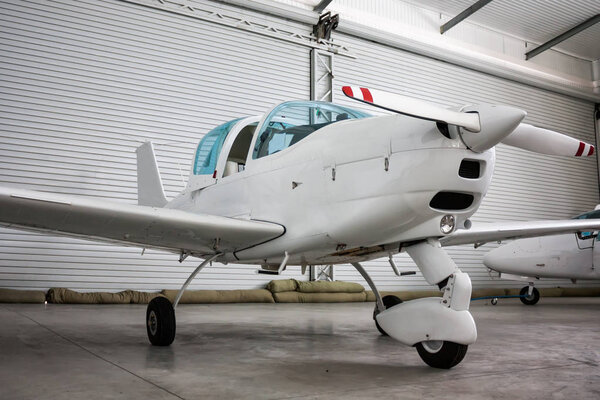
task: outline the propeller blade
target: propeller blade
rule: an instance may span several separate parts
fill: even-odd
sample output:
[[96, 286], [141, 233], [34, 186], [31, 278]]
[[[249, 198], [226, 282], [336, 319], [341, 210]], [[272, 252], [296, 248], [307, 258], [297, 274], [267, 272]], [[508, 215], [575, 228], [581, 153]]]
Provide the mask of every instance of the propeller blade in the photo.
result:
[[478, 113], [468, 113], [453, 111], [433, 104], [428, 102], [401, 95], [390, 93], [383, 91], [351, 86], [343, 86], [342, 90], [345, 95], [353, 99], [373, 105], [380, 108], [417, 118], [439, 122], [460, 126], [474, 132], [479, 132], [481, 127]]
[[509, 145], [534, 152], [551, 155], [584, 157], [593, 155], [595, 150], [594, 146], [571, 137], [557, 132], [527, 124], [522, 123], [508, 136], [502, 140], [503, 144]]

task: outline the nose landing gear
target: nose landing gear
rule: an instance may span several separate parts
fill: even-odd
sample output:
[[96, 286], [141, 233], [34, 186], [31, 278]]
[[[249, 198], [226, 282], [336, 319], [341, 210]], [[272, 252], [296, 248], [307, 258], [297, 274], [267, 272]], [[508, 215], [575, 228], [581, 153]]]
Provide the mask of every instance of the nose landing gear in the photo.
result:
[[540, 294], [538, 290], [533, 286], [526, 286], [521, 289], [520, 294], [520, 299], [523, 304], [528, 305], [536, 305], [540, 298]]
[[443, 296], [418, 299], [404, 302], [395, 296], [386, 296], [382, 299], [370, 277], [359, 263], [352, 264], [361, 274], [371, 288], [376, 298], [374, 316], [378, 330], [384, 335], [388, 335], [404, 344], [416, 347], [418, 353], [425, 363], [432, 367], [446, 369], [452, 368], [462, 361], [470, 344], [475, 342], [477, 335], [475, 323], [468, 309], [471, 295], [471, 283], [467, 274], [461, 272], [443, 249], [437, 240], [430, 240], [407, 247], [407, 251], [430, 284], [437, 284], [443, 292]]
[[424, 341], [416, 344], [417, 351], [424, 362], [433, 368], [447, 369], [451, 368], [460, 363], [465, 356], [469, 345], [465, 345], [447, 341]]

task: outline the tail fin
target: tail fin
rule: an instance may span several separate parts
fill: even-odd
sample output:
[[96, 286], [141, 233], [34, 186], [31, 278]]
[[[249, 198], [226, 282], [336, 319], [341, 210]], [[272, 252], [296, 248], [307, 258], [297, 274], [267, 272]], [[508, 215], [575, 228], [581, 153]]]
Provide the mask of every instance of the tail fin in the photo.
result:
[[146, 206], [159, 207], [164, 207], [167, 203], [153, 147], [152, 142], [146, 142], [136, 149], [137, 157], [137, 175], [138, 197], [138, 204]]

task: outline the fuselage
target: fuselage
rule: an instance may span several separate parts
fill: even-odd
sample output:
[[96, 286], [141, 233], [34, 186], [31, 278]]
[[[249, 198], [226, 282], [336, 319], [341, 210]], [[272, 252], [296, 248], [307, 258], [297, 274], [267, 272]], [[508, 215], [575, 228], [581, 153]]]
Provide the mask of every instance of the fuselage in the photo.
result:
[[[263, 264], [279, 264], [287, 251], [292, 265], [338, 263], [376, 258], [386, 253], [398, 253], [401, 243], [445, 235], [440, 230], [441, 217], [452, 214], [459, 229], [477, 209], [488, 188], [494, 168], [494, 148], [478, 154], [466, 148], [459, 138], [444, 137], [436, 123], [395, 114], [368, 118], [343, 120], [323, 126], [297, 143], [267, 156], [254, 158], [249, 150], [244, 170], [222, 177], [216, 177], [214, 183], [198, 189], [190, 187], [167, 206], [188, 211], [272, 222], [285, 226], [285, 233], [279, 238], [222, 256], [224, 261]], [[254, 148], [265, 117], [256, 128], [250, 147]], [[225, 146], [220, 157], [227, 157]]]
[[563, 234], [550, 236], [520, 239], [501, 246], [487, 253], [484, 259], [484, 264], [492, 270], [503, 273], [536, 278], [600, 279], [600, 246], [597, 242], [597, 238], [593, 235], [583, 236], [575, 234]]

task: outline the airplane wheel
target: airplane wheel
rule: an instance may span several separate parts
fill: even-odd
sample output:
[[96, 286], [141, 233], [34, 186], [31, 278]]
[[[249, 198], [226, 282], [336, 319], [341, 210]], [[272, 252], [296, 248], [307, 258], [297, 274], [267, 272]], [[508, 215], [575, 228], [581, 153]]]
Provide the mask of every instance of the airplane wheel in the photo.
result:
[[528, 286], [526, 286], [521, 289], [520, 294], [522, 296], [526, 296], [524, 297], [520, 297], [521, 302], [526, 305], [534, 305], [539, 301], [540, 297], [539, 291], [534, 287], [531, 295], [527, 296], [528, 292]]
[[[398, 297], [394, 295], [387, 295], [382, 298], [383, 303], [386, 309], [390, 308], [398, 304], [402, 303], [402, 300]], [[376, 316], [379, 312], [376, 306], [375, 309], [373, 313], [373, 318], [375, 322], [377, 328], [380, 333], [385, 336], [389, 336], [388, 335], [381, 327], [378, 323], [376, 319]]]
[[496, 305], [498, 304], [498, 298], [494, 298], [492, 299], [491, 300], [491, 304], [495, 306]]
[[167, 298], [160, 296], [151, 300], [147, 307], [146, 320], [146, 324], [148, 337], [152, 345], [157, 346], [167, 346], [171, 344], [175, 338], [176, 326], [175, 312], [171, 303]]
[[445, 369], [449, 369], [455, 366], [461, 362], [465, 356], [469, 345], [465, 345], [447, 341], [424, 341], [416, 344], [417, 351], [424, 362], [430, 366], [436, 368]]

